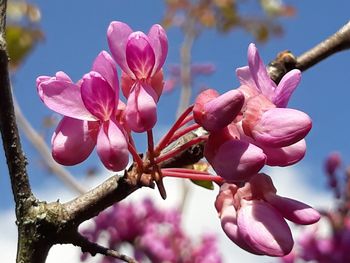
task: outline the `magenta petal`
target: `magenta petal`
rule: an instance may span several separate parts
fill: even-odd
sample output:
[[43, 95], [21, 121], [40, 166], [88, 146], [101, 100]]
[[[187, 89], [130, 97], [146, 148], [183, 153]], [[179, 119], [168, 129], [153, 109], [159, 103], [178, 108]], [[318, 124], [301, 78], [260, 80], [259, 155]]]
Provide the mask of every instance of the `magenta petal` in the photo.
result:
[[250, 201], [242, 200], [240, 209], [238, 210], [237, 221], [238, 229], [239, 233], [248, 245], [262, 254], [273, 256], [282, 256], [286, 255], [291, 251], [293, 244], [292, 234], [288, 225], [280, 213], [269, 204], [263, 201], [255, 200]]
[[298, 85], [301, 79], [301, 74], [300, 70], [295, 69], [290, 71], [286, 74], [283, 77], [275, 91], [275, 93], [273, 101], [276, 106], [282, 108], [286, 107], [291, 96], [295, 89]]
[[94, 62], [92, 67], [92, 71], [95, 71], [101, 74], [101, 75], [109, 84], [112, 89], [115, 90], [116, 94], [116, 100], [120, 99], [119, 98], [119, 86], [117, 73], [116, 68], [116, 64], [112, 57], [105, 51], [103, 51], [99, 53]]
[[142, 83], [136, 82], [129, 95], [126, 107], [125, 112], [126, 121], [131, 130], [141, 133], [149, 130], [153, 128], [157, 120], [156, 103], [157, 96], [154, 90], [150, 86], [141, 84]]
[[151, 28], [148, 34], [149, 43], [150, 43], [154, 51], [155, 57], [155, 62], [151, 75], [152, 76], [157, 72], [160, 70], [164, 63], [167, 55], [168, 49], [168, 42], [166, 33], [162, 26], [156, 24], [151, 27]]
[[264, 195], [265, 199], [283, 215], [287, 219], [295, 223], [304, 225], [316, 223], [320, 218], [320, 214], [314, 209], [308, 205], [293, 199], [288, 198], [279, 196], [273, 193], [268, 193]]
[[99, 125], [98, 122], [91, 122], [79, 120], [67, 117], [64, 117], [60, 122], [57, 127], [51, 141], [52, 145], [52, 155], [55, 161], [63, 165], [74, 165], [82, 162], [89, 156], [93, 149], [96, 143], [97, 134]]
[[218, 97], [213, 99], [205, 104], [203, 108], [201, 123], [202, 127], [211, 132], [216, 131], [223, 128], [232, 122], [237, 115], [240, 111], [243, 105], [244, 101], [244, 96], [240, 91], [236, 90], [231, 90]]
[[70, 82], [60, 80], [56, 80], [52, 78], [48, 80], [43, 82], [40, 80], [36, 81], [39, 83], [38, 87], [38, 92], [40, 97], [46, 106], [52, 110], [63, 115], [74, 118], [84, 120], [88, 120], [95, 121], [96, 117], [91, 114], [86, 108], [81, 97], [81, 92], [80, 88], [76, 85]]
[[248, 86], [248, 87], [257, 89], [258, 90], [259, 90], [256, 86], [254, 79], [252, 77], [250, 70], [248, 66], [244, 66], [246, 67], [237, 68], [236, 70], [236, 74], [242, 86], [243, 85]]
[[268, 74], [265, 66], [260, 56], [256, 47], [253, 43], [251, 43], [248, 48], [248, 62], [251, 75], [254, 80], [257, 87], [262, 93], [265, 96], [269, 99], [272, 100], [274, 95], [274, 91], [276, 87], [276, 85], [270, 78]]
[[252, 135], [255, 140], [264, 145], [272, 147], [282, 147], [290, 145], [295, 143], [299, 141], [305, 137], [310, 130], [312, 126], [312, 122], [309, 116], [303, 112], [296, 110], [288, 108], [273, 108], [263, 113], [263, 114], [252, 130]]
[[55, 76], [57, 80], [67, 81], [68, 82], [72, 82], [71, 78], [64, 72], [62, 71], [60, 71], [56, 73]]
[[229, 238], [237, 245], [243, 249], [249, 252], [255, 254], [260, 255], [262, 254], [250, 247], [240, 235], [238, 231], [237, 220], [237, 213], [233, 205], [229, 205], [231, 206], [226, 206], [222, 211], [220, 216], [222, 229]]
[[228, 182], [232, 182], [247, 181], [261, 169], [264, 165], [266, 160], [266, 156], [260, 148], [254, 145], [244, 141], [240, 140], [233, 139], [227, 141], [221, 145], [215, 154], [211, 156], [211, 154], [206, 152], [205, 148], [205, 156], [217, 174], [224, 178]]
[[115, 93], [106, 80], [97, 72], [92, 71], [89, 73], [84, 75], [83, 80], [81, 86], [81, 93], [84, 104], [89, 111], [100, 120], [105, 121], [109, 120], [111, 116], [115, 109], [116, 105]]
[[112, 54], [115, 60], [123, 71], [129, 75], [130, 77], [135, 78], [135, 77], [132, 71], [130, 70], [126, 60], [126, 47], [128, 39], [128, 38], [133, 31], [132, 30], [127, 24], [118, 21], [114, 21], [110, 23], [110, 24], [107, 31], [107, 38], [109, 47]]
[[263, 146], [261, 147], [266, 155], [267, 159], [266, 164], [272, 166], [282, 166], [280, 167], [288, 166], [294, 164], [298, 162], [305, 156], [306, 150], [306, 143], [304, 139], [301, 140], [291, 145], [284, 147], [280, 147], [276, 148]]
[[117, 124], [111, 121], [103, 123], [98, 134], [97, 141], [97, 152], [102, 162], [107, 169], [114, 171], [120, 171], [126, 168], [129, 160], [128, 145], [124, 134], [121, 127]]
[[149, 78], [152, 72], [153, 68], [155, 64], [155, 54], [153, 49], [149, 42], [148, 37], [142, 32], [138, 31], [133, 33], [129, 36], [128, 41], [126, 47], [126, 57], [128, 65], [131, 71], [135, 74], [136, 78], [140, 79], [145, 79]]

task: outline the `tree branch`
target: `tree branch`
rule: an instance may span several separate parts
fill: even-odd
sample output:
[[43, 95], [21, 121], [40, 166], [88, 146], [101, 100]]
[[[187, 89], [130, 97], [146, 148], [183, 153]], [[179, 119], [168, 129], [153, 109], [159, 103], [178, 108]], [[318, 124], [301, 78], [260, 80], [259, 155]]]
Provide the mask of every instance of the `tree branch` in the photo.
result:
[[7, 0], [1, 0], [0, 3], [0, 128], [2, 136], [3, 145], [11, 180], [12, 189], [17, 208], [17, 220], [21, 220], [20, 213], [18, 210], [23, 208], [23, 204], [26, 200], [32, 198], [32, 194], [27, 174], [26, 167], [27, 162], [22, 150], [15, 118], [8, 68], [8, 58], [6, 50], [5, 32], [6, 18], [6, 12]]
[[311, 49], [307, 51], [298, 57], [296, 57], [289, 51], [285, 51], [278, 54], [276, 59], [269, 64], [268, 69], [271, 79], [278, 83], [285, 74], [289, 71], [293, 69], [298, 69], [304, 71], [330, 56], [338, 52], [350, 49], [350, 20], [341, 28], [334, 34]]
[[82, 252], [89, 252], [93, 257], [97, 254], [101, 254], [107, 256], [113, 257], [113, 258], [121, 260], [128, 263], [136, 263], [138, 262], [134, 259], [130, 257], [120, 253], [117, 251], [110, 249], [104, 247], [98, 244], [92, 242], [78, 233], [76, 233], [76, 234], [73, 240], [72, 239], [72, 244], [81, 248]]

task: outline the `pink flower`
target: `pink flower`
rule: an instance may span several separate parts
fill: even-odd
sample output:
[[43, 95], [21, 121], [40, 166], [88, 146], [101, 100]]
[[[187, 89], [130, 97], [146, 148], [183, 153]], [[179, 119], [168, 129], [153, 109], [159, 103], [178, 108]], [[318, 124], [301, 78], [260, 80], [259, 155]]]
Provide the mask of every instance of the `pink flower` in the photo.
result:
[[266, 160], [266, 156], [260, 148], [244, 140], [240, 140], [240, 136], [234, 122], [226, 127], [216, 132], [211, 133], [205, 146], [204, 155], [217, 174], [224, 178], [228, 182], [243, 182], [247, 181], [265, 165]]
[[239, 113], [243, 105], [244, 101], [243, 95], [240, 91], [236, 90], [232, 90], [225, 93], [220, 96], [217, 91], [212, 89], [208, 89], [200, 93], [197, 97], [194, 106], [193, 110], [193, 114], [195, 121], [208, 131], [211, 132], [217, 131], [225, 127], [231, 123], [236, 117]]
[[57, 72], [55, 77], [50, 77], [42, 76], [37, 78], [37, 87], [39, 95], [46, 106], [52, 110], [65, 116], [59, 124], [52, 138], [52, 154], [55, 160], [60, 163], [66, 165], [73, 165], [84, 161], [90, 154], [96, 144], [98, 154], [105, 167], [111, 170], [116, 171], [124, 169], [128, 162], [128, 150], [127, 135], [118, 120], [121, 112], [118, 110], [119, 98], [119, 88], [115, 62], [107, 52], [102, 51], [95, 60], [91, 71], [83, 77], [76, 85], [71, 80], [64, 72]]
[[125, 113], [126, 122], [131, 129], [136, 132], [144, 132], [153, 128], [157, 120], [156, 105], [162, 92], [163, 86], [163, 74], [161, 69], [165, 61], [168, 48], [167, 37], [163, 28], [159, 25], [153, 25], [147, 35], [139, 31], [135, 32], [126, 24], [118, 21], [114, 21], [108, 26], [107, 36], [109, 45], [112, 55], [122, 70], [122, 88], [124, 96], [128, 98]]
[[215, 205], [220, 217], [222, 227], [227, 236], [235, 243], [242, 248], [252, 253], [260, 255], [279, 256], [287, 255], [291, 251], [294, 242], [289, 228], [284, 218], [292, 221], [298, 224], [311, 224], [317, 222], [320, 218], [319, 213], [307, 205], [298, 201], [280, 196], [276, 194], [276, 190], [270, 177], [264, 174], [258, 174], [250, 178], [252, 179], [239, 189], [236, 185], [226, 183], [221, 186], [219, 195], [217, 197]]
[[[245, 104], [242, 110], [243, 116], [240, 122], [241, 128], [241, 132], [248, 137], [252, 138], [251, 142], [263, 149], [267, 156], [267, 164], [272, 165], [284, 166], [293, 164], [303, 158], [306, 148], [305, 142], [301, 142], [311, 129], [312, 123], [308, 115], [300, 111], [293, 109], [285, 108], [293, 92], [299, 83], [301, 78], [301, 74], [299, 70], [293, 70], [287, 73], [277, 86], [270, 78], [254, 44], [250, 44], [248, 50], [248, 66], [237, 69], [236, 73], [242, 85], [239, 89], [245, 96]], [[280, 155], [281, 151], [284, 154]]]

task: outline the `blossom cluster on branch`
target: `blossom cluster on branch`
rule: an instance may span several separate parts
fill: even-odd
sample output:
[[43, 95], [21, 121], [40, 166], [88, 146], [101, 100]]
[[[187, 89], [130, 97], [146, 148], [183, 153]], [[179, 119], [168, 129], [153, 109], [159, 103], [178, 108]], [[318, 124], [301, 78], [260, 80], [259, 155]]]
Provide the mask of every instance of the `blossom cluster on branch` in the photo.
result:
[[[220, 95], [216, 90], [211, 89], [201, 92], [193, 105], [188, 107], [159, 142], [155, 145], [152, 131], [157, 121], [157, 103], [162, 93], [163, 85], [163, 77], [162, 68], [167, 54], [168, 44], [166, 33], [160, 25], [153, 25], [147, 35], [139, 31], [135, 32], [126, 24], [114, 21], [110, 25], [106, 34], [112, 55], [102, 50], [93, 63], [92, 70], [75, 83], [64, 72], [59, 72], [53, 77], [42, 76], [37, 79], [37, 85], [40, 98], [48, 107], [64, 116], [52, 138], [53, 157], [61, 164], [72, 165], [82, 162], [88, 157], [96, 145], [98, 155], [105, 167], [114, 171], [125, 170], [129, 161], [129, 153], [133, 158], [133, 167], [140, 180], [143, 175], [150, 175], [157, 185], [162, 197], [166, 199], [166, 192], [162, 182], [163, 177], [168, 176], [198, 180], [214, 181], [221, 186], [215, 205], [224, 231], [231, 240], [242, 248], [252, 253], [261, 255], [280, 256], [288, 254], [292, 250], [293, 242], [290, 230], [284, 218], [299, 224], [311, 224], [318, 221], [320, 217], [317, 211], [303, 203], [277, 195], [270, 177], [259, 172], [265, 165], [276, 166], [288, 166], [294, 164], [302, 159], [306, 150], [305, 137], [311, 129], [312, 123], [310, 117], [302, 111], [287, 108], [287, 104], [301, 77], [300, 70], [293, 70], [287, 73], [277, 86], [270, 78], [254, 44], [248, 47], [248, 66], [237, 69], [237, 75], [241, 83], [240, 87]], [[161, 164], [193, 146], [204, 142], [204, 156], [215, 171], [214, 175], [205, 170], [176, 167], [162, 168]], [[133, 140], [132, 132], [147, 133], [148, 150], [143, 156], [138, 153]], [[121, 90], [127, 102], [120, 101], [117, 64], [121, 69]], [[200, 130], [197, 134], [182, 144], [177, 143], [182, 137]], [[156, 243], [159, 237], [155, 236], [152, 240]]]

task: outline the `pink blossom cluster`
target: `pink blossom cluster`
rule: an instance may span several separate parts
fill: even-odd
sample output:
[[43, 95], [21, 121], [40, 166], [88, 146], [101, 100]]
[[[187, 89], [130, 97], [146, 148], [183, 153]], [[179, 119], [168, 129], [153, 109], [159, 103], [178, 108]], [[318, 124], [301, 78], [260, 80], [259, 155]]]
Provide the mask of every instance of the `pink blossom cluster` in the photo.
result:
[[[134, 258], [139, 262], [148, 262], [147, 259], [154, 263], [168, 262], [191, 263], [222, 263], [221, 257], [217, 246], [215, 237], [210, 234], [204, 234], [198, 242], [193, 242], [181, 225], [181, 215], [177, 209], [161, 209], [156, 207], [151, 200], [147, 199], [140, 203], [122, 203], [114, 205], [111, 209], [102, 213], [94, 219], [94, 227], [83, 231], [84, 235], [94, 242], [98, 241], [101, 237], [106, 237], [109, 247], [119, 250], [119, 248], [126, 244], [131, 244], [133, 249]], [[118, 262], [117, 260], [105, 257], [99, 262], [104, 263]], [[82, 255], [82, 261], [86, 260], [88, 254]]]
[[[60, 71], [54, 77], [40, 76], [37, 80], [37, 87], [40, 98], [48, 108], [64, 116], [57, 128], [52, 138], [52, 156], [59, 164], [72, 165], [85, 161], [96, 145], [97, 152], [104, 166], [110, 170], [117, 171], [125, 169], [129, 160], [129, 150], [132, 146], [130, 140], [130, 131], [143, 132], [150, 131], [154, 126], [157, 120], [156, 105], [162, 92], [163, 84], [162, 68], [167, 54], [168, 45], [166, 33], [160, 25], [153, 25], [147, 35], [139, 31], [135, 32], [125, 23], [114, 21], [108, 26], [107, 37], [112, 56], [105, 51], [101, 52], [94, 61], [91, 71], [86, 74], [75, 84], [68, 75]], [[122, 68], [121, 89], [127, 100], [125, 105], [120, 99], [119, 83], [116, 66]]]
[[299, 70], [292, 70], [286, 74], [278, 85], [271, 80], [254, 44], [250, 44], [248, 51], [248, 66], [237, 69], [237, 75], [241, 83], [239, 88], [220, 95], [214, 90], [206, 90], [197, 97], [194, 108], [194, 120], [210, 133], [205, 150], [205, 156], [216, 172], [228, 182], [244, 182], [254, 175], [266, 164], [272, 166], [289, 166], [299, 161], [305, 156], [306, 146], [304, 138], [312, 128], [312, 122], [308, 115], [300, 111], [286, 107], [290, 97], [300, 81], [301, 74]]
[[298, 224], [311, 224], [317, 222], [320, 218], [319, 213], [304, 203], [277, 195], [270, 177], [259, 172], [266, 164], [272, 166], [286, 166], [294, 164], [303, 158], [306, 150], [306, 146], [304, 138], [311, 129], [312, 123], [308, 115], [295, 109], [285, 108], [293, 92], [299, 83], [301, 75], [299, 70], [292, 70], [286, 74], [278, 85], [271, 80], [254, 44], [250, 44], [248, 51], [248, 66], [237, 69], [236, 73], [241, 83], [239, 88], [220, 95], [214, 90], [210, 89], [203, 92], [197, 97], [193, 111], [195, 121], [210, 133], [205, 146], [204, 155], [215, 171], [225, 182], [221, 187], [215, 205], [220, 217], [222, 227], [227, 236], [240, 247], [252, 253], [260, 255], [281, 256], [288, 254], [293, 246], [293, 239], [289, 228], [285, 220], [286, 219]]
[[284, 263], [289, 263], [300, 262], [301, 259], [306, 262], [329, 263], [343, 263], [350, 262], [350, 255], [348, 251], [350, 244], [350, 225], [348, 219], [344, 226], [334, 229], [334, 232], [329, 236], [320, 236], [319, 232], [317, 228], [310, 230], [304, 232], [301, 237], [298, 241], [298, 248], [293, 250], [290, 254], [280, 259]]

